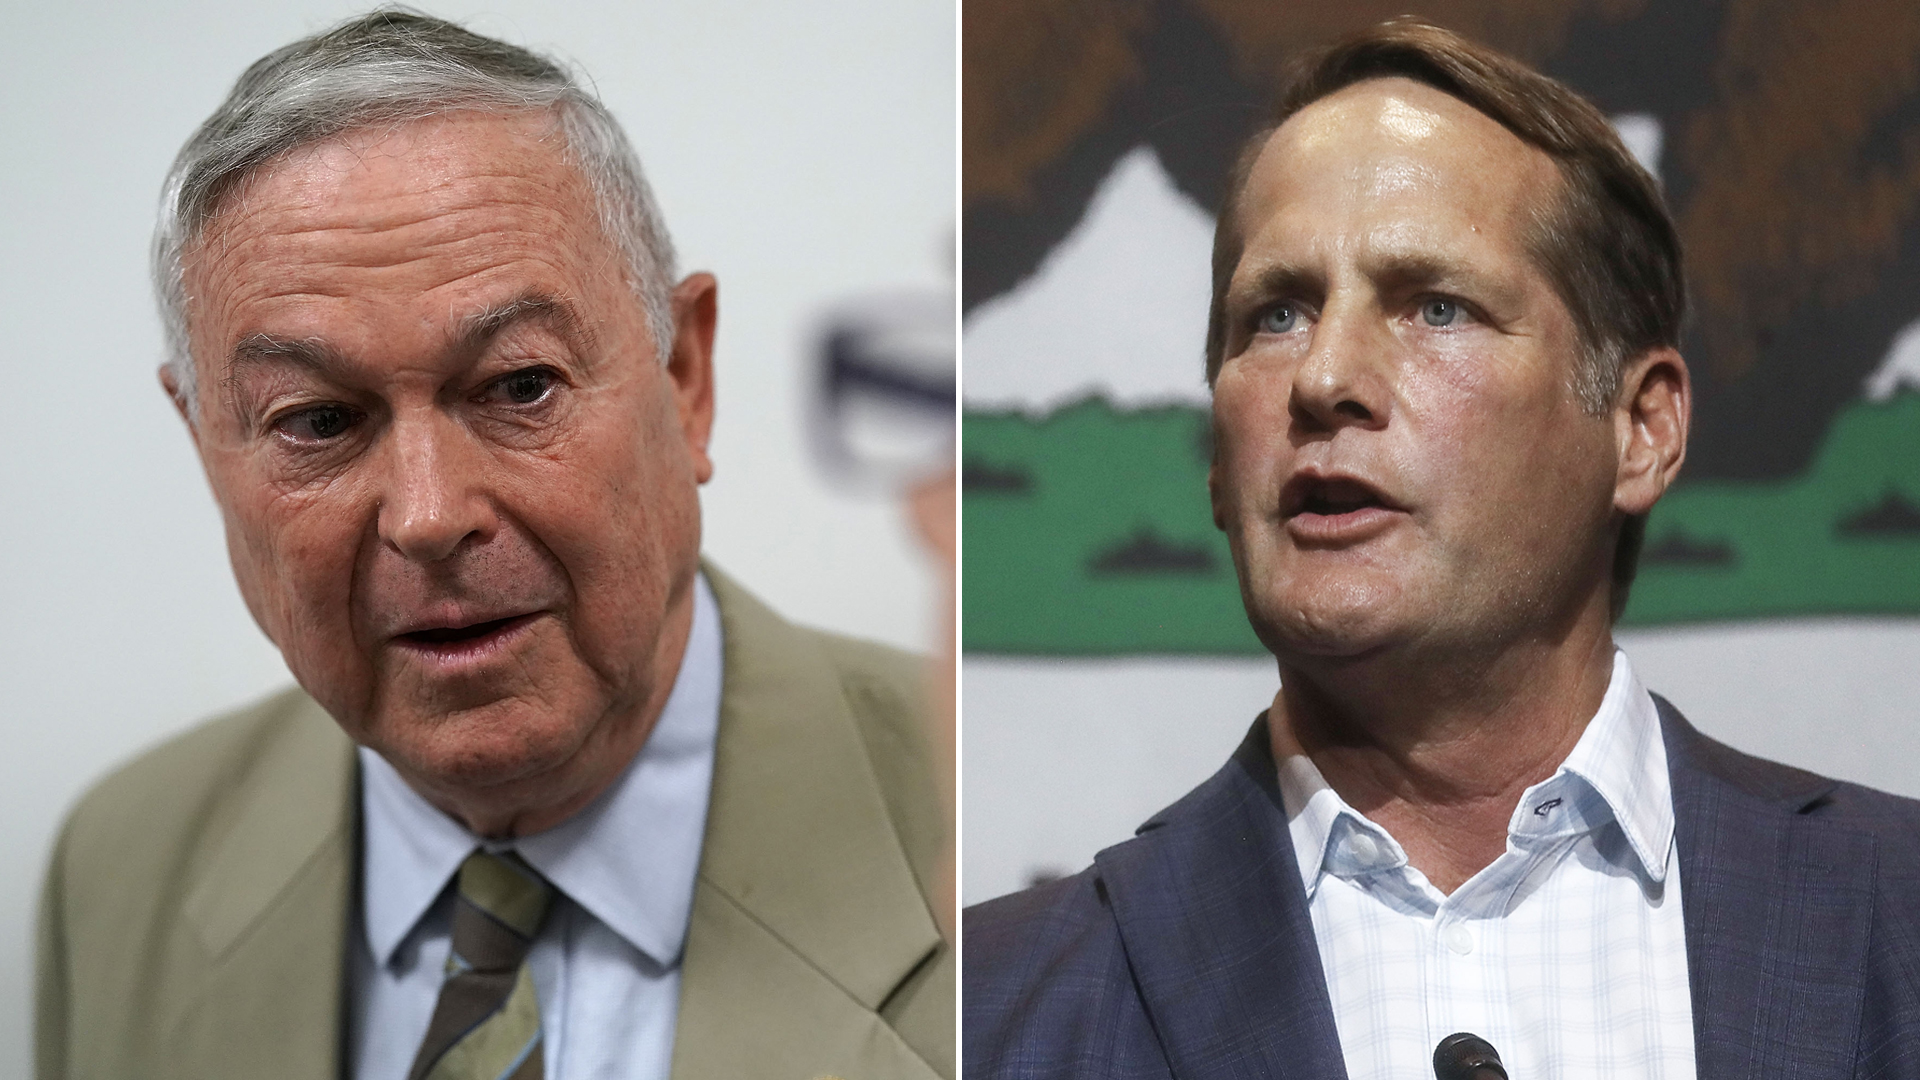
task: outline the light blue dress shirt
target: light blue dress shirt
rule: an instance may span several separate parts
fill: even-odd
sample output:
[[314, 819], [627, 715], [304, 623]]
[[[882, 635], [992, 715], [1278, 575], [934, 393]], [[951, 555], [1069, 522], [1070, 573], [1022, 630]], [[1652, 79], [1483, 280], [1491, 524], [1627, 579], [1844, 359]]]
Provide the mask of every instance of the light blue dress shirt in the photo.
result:
[[542, 1013], [546, 1075], [550, 1080], [666, 1080], [671, 1060], [680, 971], [709, 800], [721, 694], [723, 646], [718, 610], [705, 577], [696, 580], [694, 613], [688, 646], [666, 706], [643, 748], [617, 782], [579, 814], [544, 832], [506, 844], [484, 843], [413, 791], [381, 756], [362, 747], [363, 884], [358, 931], [350, 935], [349, 1053], [354, 1080], [404, 1080], [432, 1017], [449, 949], [453, 874], [475, 846], [515, 850], [561, 892], [528, 957]]
[[1291, 756], [1279, 764], [1279, 782], [1349, 1077], [1355, 1080], [1395, 1080], [1432, 1075], [1431, 1058], [1437, 1041], [1458, 1030], [1478, 1034], [1496, 1046], [1511, 1077], [1562, 1080], [1694, 1080], [1695, 1070], [1692, 1012], [1670, 780], [1657, 709], [1622, 652], [1616, 652], [1605, 699], [1559, 770], [1523, 793], [1510, 818], [1506, 853], [1447, 895], [1410, 864], [1397, 839], [1337, 795], [1307, 756]]

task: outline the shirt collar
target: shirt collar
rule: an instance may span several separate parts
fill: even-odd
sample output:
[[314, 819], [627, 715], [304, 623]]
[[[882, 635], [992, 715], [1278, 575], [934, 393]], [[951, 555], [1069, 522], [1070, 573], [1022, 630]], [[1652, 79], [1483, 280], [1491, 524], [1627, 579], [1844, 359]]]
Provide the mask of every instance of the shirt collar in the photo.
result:
[[666, 705], [639, 753], [610, 788], [580, 812], [551, 829], [505, 844], [485, 843], [412, 790], [384, 758], [360, 747], [364, 836], [363, 912], [368, 944], [383, 967], [432, 906], [460, 864], [475, 847], [512, 848], [572, 900], [664, 968], [676, 965], [684, 946], [705, 825], [719, 717], [723, 669], [723, 641], [717, 604], [704, 574], [696, 577], [693, 616], [687, 647]]
[[1306, 755], [1291, 755], [1279, 764], [1279, 785], [1288, 817], [1290, 835], [1307, 898], [1311, 901], [1324, 874], [1347, 877], [1396, 869], [1407, 863], [1403, 849], [1387, 832], [1348, 805], [1325, 781], [1315, 764]]
[[[1623, 651], [1616, 650], [1608, 687], [1601, 704], [1566, 760], [1552, 777], [1528, 788], [1515, 808], [1508, 835], [1516, 842], [1585, 832], [1617, 821], [1642, 872], [1653, 882], [1664, 882], [1675, 831], [1670, 782], [1657, 711]], [[1347, 877], [1393, 870], [1407, 864], [1404, 850], [1386, 831], [1350, 806], [1328, 785], [1309, 757], [1293, 754], [1278, 764], [1278, 781], [1289, 822], [1289, 831], [1306, 895], [1311, 901], [1324, 874]]]
[[1528, 790], [1515, 810], [1510, 836], [1555, 832], [1552, 809], [1542, 816], [1541, 805], [1556, 794], [1550, 788], [1559, 783], [1575, 794], [1583, 786], [1603, 803], [1605, 810], [1588, 815], [1593, 826], [1610, 819], [1618, 823], [1644, 874], [1655, 883], [1665, 881], [1675, 828], [1670, 775], [1656, 706], [1623, 652], [1616, 649], [1611, 679], [1599, 710], [1556, 775]]

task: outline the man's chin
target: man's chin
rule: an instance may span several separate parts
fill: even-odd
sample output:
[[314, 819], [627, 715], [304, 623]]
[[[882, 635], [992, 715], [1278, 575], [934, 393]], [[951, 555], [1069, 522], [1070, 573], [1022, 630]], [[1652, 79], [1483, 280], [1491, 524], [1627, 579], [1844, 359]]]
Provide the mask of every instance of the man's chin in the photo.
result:
[[1341, 603], [1314, 602], [1261, 604], [1248, 612], [1255, 633], [1270, 652], [1281, 661], [1298, 660], [1325, 663], [1360, 661], [1382, 653], [1407, 636], [1392, 612], [1379, 603], [1351, 602]]
[[540, 782], [543, 778], [563, 771], [585, 743], [589, 724], [539, 711], [507, 708], [471, 710], [449, 716], [417, 715], [392, 717], [370, 727], [366, 744], [394, 764], [404, 775], [438, 790], [476, 792], [495, 791]]

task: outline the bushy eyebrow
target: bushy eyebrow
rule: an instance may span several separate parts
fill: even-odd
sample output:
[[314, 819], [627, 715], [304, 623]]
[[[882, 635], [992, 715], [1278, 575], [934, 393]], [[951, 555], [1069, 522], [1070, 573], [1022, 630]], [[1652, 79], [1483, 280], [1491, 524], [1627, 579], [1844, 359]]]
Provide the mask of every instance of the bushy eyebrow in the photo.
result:
[[507, 302], [491, 306], [462, 320], [454, 335], [454, 348], [463, 352], [477, 351], [509, 327], [526, 322], [544, 322], [563, 337], [578, 343], [591, 352], [592, 331], [570, 302], [548, 293], [528, 292]]
[[[1403, 292], [1434, 288], [1500, 296], [1509, 290], [1470, 263], [1419, 252], [1386, 252], [1362, 257], [1359, 270], [1383, 292]], [[1229, 289], [1229, 309], [1285, 297], [1322, 298], [1328, 288], [1325, 276], [1318, 271], [1289, 262], [1273, 262], [1260, 267]]]
[[1283, 297], [1308, 297], [1317, 298], [1324, 295], [1327, 287], [1324, 276], [1303, 266], [1282, 262], [1273, 262], [1262, 266], [1244, 279], [1236, 279], [1230, 286], [1228, 294], [1228, 306], [1230, 310], [1251, 303], [1260, 303]]
[[[449, 338], [448, 351], [464, 354], [476, 353], [509, 327], [528, 322], [545, 322], [563, 337], [590, 348], [591, 332], [572, 304], [548, 293], [530, 292], [462, 318]], [[222, 383], [230, 398], [239, 385], [257, 371], [291, 366], [332, 381], [343, 381], [346, 370], [352, 366], [349, 358], [322, 337], [289, 338], [258, 331], [240, 339], [230, 351], [228, 367]]]
[[1468, 262], [1421, 253], [1386, 253], [1362, 261], [1362, 271], [1385, 290], [1402, 292], [1430, 288], [1441, 288], [1473, 292], [1493, 291], [1497, 286], [1489, 276]]
[[325, 377], [336, 373], [348, 365], [347, 358], [319, 337], [288, 338], [257, 331], [240, 339], [232, 348], [223, 385], [230, 391], [254, 371], [291, 365]]

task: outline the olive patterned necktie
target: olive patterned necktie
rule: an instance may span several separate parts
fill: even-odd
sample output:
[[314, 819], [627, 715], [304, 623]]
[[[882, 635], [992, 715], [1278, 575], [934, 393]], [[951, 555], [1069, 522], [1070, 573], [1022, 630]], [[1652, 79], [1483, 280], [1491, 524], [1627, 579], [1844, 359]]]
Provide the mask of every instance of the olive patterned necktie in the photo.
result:
[[542, 1027], [535, 990], [525, 958], [550, 906], [555, 890], [514, 853], [493, 854], [477, 849], [460, 866], [449, 958], [444, 981], [427, 1032], [409, 1074], [409, 1080], [543, 1080]]

